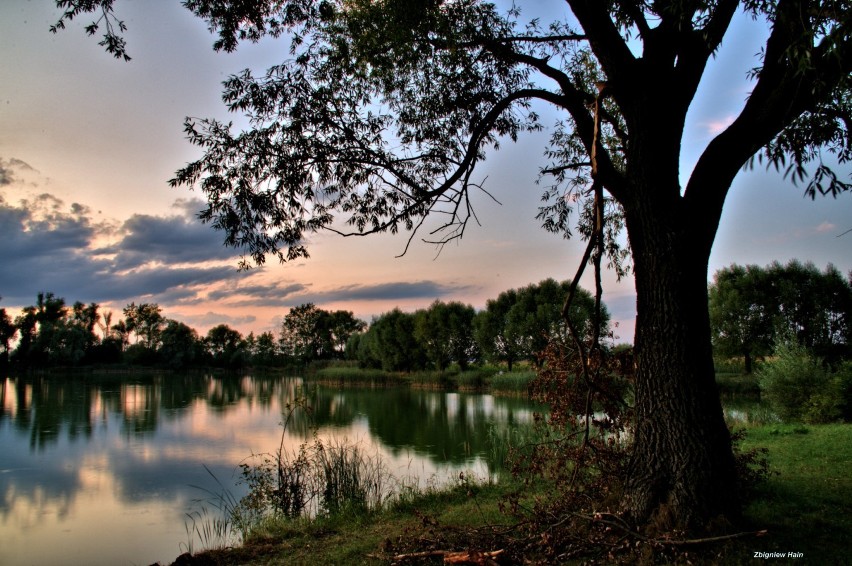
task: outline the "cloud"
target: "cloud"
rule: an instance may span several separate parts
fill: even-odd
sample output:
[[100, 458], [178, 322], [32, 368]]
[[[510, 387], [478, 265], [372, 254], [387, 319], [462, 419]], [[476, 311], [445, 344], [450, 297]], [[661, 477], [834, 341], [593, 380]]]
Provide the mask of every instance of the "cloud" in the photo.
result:
[[19, 159], [12, 158], [10, 159], [4, 159], [0, 156], [0, 188], [15, 183], [18, 179], [14, 170], [35, 171], [34, 169], [24, 162]]
[[701, 124], [710, 135], [716, 135], [720, 133], [733, 123], [735, 116], [731, 115], [726, 115], [724, 118], [704, 121]]
[[0, 187], [10, 185], [17, 182], [18, 178], [15, 170], [22, 171], [34, 171], [36, 170], [22, 160], [14, 158], [6, 159], [0, 157]]
[[247, 326], [257, 322], [256, 309], [278, 310], [283, 315], [289, 308], [309, 302], [322, 306], [355, 302], [380, 304], [397, 302], [454, 298], [470, 290], [469, 286], [432, 280], [395, 281], [372, 284], [345, 284], [333, 287], [291, 280], [269, 281], [265, 267], [243, 273], [236, 270], [236, 253], [222, 245], [220, 234], [197, 220], [196, 213], [204, 204], [196, 200], [178, 200], [170, 211], [162, 215], [136, 214], [124, 221], [102, 220], [84, 203], [66, 203], [50, 193], [31, 195], [12, 205], [0, 190], [0, 290], [4, 306], [32, 305], [38, 292], [49, 291], [71, 303], [77, 301], [119, 305], [131, 302], [154, 302], [167, 309], [171, 316], [201, 328], [222, 323]]
[[[187, 202], [180, 203], [178, 214], [169, 216], [135, 215], [122, 224], [95, 223], [90, 207], [75, 202], [69, 207], [53, 195], [45, 193], [20, 201], [19, 205], [10, 204], [0, 196], [0, 290], [6, 304], [30, 304], [38, 291], [51, 291], [69, 301], [102, 302], [135, 300], [141, 296], [156, 302], [190, 301], [211, 284], [232, 281], [239, 277], [233, 252], [223, 247], [220, 236], [213, 230], [190, 217]], [[100, 245], [100, 241], [113, 241], [108, 245]]]
[[99, 253], [114, 255], [117, 269], [131, 269], [135, 266], [147, 263], [157, 263], [166, 265], [213, 261], [228, 261], [232, 263], [235, 255], [233, 250], [224, 246], [221, 234], [193, 217], [201, 205], [200, 201], [181, 201], [177, 203], [180, 214], [165, 216], [157, 216], [136, 214], [124, 222], [118, 231], [121, 236], [120, 240], [114, 244], [100, 249]]
[[119, 266], [128, 267], [146, 262], [177, 263], [187, 263], [216, 260], [228, 260], [234, 257], [234, 252], [223, 245], [221, 235], [208, 226], [178, 216], [158, 217], [147, 215], [134, 215], [123, 224], [122, 231], [126, 234], [117, 245], [110, 249], [101, 250], [106, 253], [117, 252]]
[[291, 283], [287, 284], [276, 283], [267, 285], [230, 285], [211, 291], [207, 296], [208, 301], [221, 301], [233, 306], [247, 306], [251, 305], [268, 306], [287, 306], [294, 303], [287, 298], [306, 291], [310, 288], [300, 283]]
[[822, 223], [818, 225], [815, 229], [816, 232], [821, 233], [833, 232], [837, 230], [837, 226], [833, 223], [827, 221], [823, 221]]
[[[312, 290], [308, 287], [297, 283], [284, 286], [274, 285], [268, 287], [258, 286], [236, 288], [234, 292], [247, 297], [228, 303], [232, 306], [259, 306], [288, 308], [307, 303], [314, 303], [319, 305], [360, 301], [389, 301], [413, 299], [426, 299], [430, 300], [456, 296], [460, 292], [469, 290], [469, 286], [445, 284], [427, 280], [412, 282], [390, 282], [371, 285], [349, 285], [323, 290]], [[224, 292], [211, 293], [211, 298], [223, 298]]]
[[373, 300], [395, 300], [429, 298], [438, 298], [455, 294], [461, 291], [468, 290], [469, 286], [455, 286], [427, 280], [414, 282], [392, 282], [373, 285], [369, 286], [357, 285], [346, 286], [319, 294], [330, 302], [336, 302], [352, 300], [368, 301]]
[[220, 324], [224, 324], [236, 326], [243, 325], [249, 325], [253, 323], [257, 320], [256, 316], [252, 315], [234, 316], [226, 314], [209, 311], [204, 314], [199, 315], [193, 314], [178, 314], [174, 317], [191, 326], [198, 328], [210, 328]]

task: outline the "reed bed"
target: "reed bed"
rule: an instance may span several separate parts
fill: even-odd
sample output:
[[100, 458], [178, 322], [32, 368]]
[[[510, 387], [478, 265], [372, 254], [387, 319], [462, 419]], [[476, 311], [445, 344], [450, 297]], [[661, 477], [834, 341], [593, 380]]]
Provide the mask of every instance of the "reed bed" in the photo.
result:
[[313, 379], [322, 382], [358, 386], [386, 386], [405, 384], [408, 380], [399, 374], [394, 372], [387, 372], [381, 369], [363, 368], [343, 366], [331, 366], [319, 369], [312, 375]]
[[490, 379], [490, 391], [495, 394], [527, 395], [531, 385], [536, 376], [534, 371], [525, 370], [525, 371], [502, 372], [494, 374]]

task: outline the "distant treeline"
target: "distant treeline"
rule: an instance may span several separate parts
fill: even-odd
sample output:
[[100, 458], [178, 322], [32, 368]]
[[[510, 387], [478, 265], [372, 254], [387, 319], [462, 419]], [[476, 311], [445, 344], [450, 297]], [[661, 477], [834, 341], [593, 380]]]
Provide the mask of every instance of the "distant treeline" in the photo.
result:
[[[164, 317], [157, 303], [128, 304], [119, 318], [96, 303], [75, 302], [72, 306], [50, 292], [38, 293], [35, 304], [24, 308], [14, 321], [4, 309], [0, 309], [0, 362], [23, 368], [69, 367], [116, 364], [173, 368], [203, 367], [240, 368], [302, 365], [319, 360], [348, 359], [358, 361], [361, 366], [397, 371], [428, 369], [444, 370], [452, 363], [462, 368], [485, 361], [511, 365], [523, 359], [535, 363], [537, 354], [551, 337], [567, 338], [568, 329], [560, 314], [569, 284], [547, 279], [537, 284], [503, 292], [480, 312], [465, 303], [436, 301], [429, 307], [409, 314], [396, 309], [373, 319], [369, 325], [346, 310], [328, 311], [309, 303], [292, 308], [284, 318], [277, 336], [271, 332], [244, 335], [224, 324], [212, 327], [204, 337], [183, 322]], [[584, 331], [595, 305], [590, 293], [579, 289], [570, 314], [576, 327]], [[604, 308], [603, 321], [607, 325], [609, 317]]]

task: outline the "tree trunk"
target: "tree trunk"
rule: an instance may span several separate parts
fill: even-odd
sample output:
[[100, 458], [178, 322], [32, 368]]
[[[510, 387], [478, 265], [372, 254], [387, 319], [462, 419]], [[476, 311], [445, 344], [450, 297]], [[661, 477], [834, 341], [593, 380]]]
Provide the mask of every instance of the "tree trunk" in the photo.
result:
[[688, 219], [678, 217], [676, 206], [667, 207], [648, 203], [649, 199], [632, 209], [625, 208], [629, 236], [633, 253], [637, 298], [637, 325], [635, 338], [636, 368], [635, 388], [636, 414], [633, 449], [626, 478], [624, 510], [630, 520], [659, 530], [682, 529], [697, 531], [717, 522], [737, 521], [741, 511], [730, 435], [725, 422], [715, 379], [710, 336], [707, 287], [708, 251], [691, 239]]

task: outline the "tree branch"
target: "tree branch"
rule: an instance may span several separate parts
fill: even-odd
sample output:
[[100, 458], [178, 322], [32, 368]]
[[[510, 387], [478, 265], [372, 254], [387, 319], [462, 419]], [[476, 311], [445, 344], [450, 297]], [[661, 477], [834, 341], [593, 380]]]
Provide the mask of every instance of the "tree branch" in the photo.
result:
[[[550, 65], [546, 59], [538, 58], [528, 54], [500, 48], [496, 54], [516, 62], [524, 64], [538, 71], [558, 84], [563, 93], [558, 94], [548, 93], [538, 98], [549, 102], [568, 111], [574, 120], [576, 132], [582, 141], [588, 154], [592, 155], [595, 137], [594, 133], [595, 123], [594, 119], [587, 106], [594, 103], [595, 97], [578, 89], [572, 80], [562, 71]], [[598, 145], [597, 150], [598, 155], [597, 162], [599, 176], [602, 182], [613, 196], [625, 195], [626, 183], [622, 175], [615, 167], [608, 153], [602, 146]], [[626, 135], [620, 128], [615, 127], [617, 134]]]
[[[460, 223], [463, 231], [466, 220], [459, 220], [458, 208], [470, 185], [470, 175], [478, 158], [480, 145], [489, 133], [492, 127], [501, 114], [517, 102], [525, 99], [536, 98], [556, 104], [562, 100], [558, 95], [543, 89], [521, 89], [508, 95], [494, 105], [483, 117], [472, 133], [467, 145], [463, 159], [452, 175], [435, 188], [427, 189], [413, 181], [410, 185], [413, 189], [408, 204], [385, 221], [376, 225], [368, 230], [347, 232], [326, 226], [327, 230], [342, 236], [362, 236], [387, 231], [402, 219], [417, 213], [419, 208], [426, 206], [430, 209], [439, 204], [441, 197], [451, 190], [456, 183], [463, 179], [462, 188], [454, 190], [453, 195], [447, 197], [443, 202], [455, 204], [453, 216], [454, 219], [440, 227], [438, 231]], [[459, 232], [454, 232], [446, 240], [432, 243], [440, 243], [461, 237]], [[382, 163], [380, 166], [396, 176], [395, 172], [387, 167], [392, 164]], [[414, 232], [423, 224], [422, 218], [415, 227]], [[399, 178], [404, 183], [409, 184], [406, 180]]]
[[638, 3], [628, 0], [616, 0], [619, 6], [630, 19], [633, 24], [637, 27], [641, 38], [646, 39], [651, 30], [648, 24], [644, 14], [640, 8]]
[[719, 0], [715, 11], [708, 22], [701, 31], [706, 46], [710, 54], [716, 51], [729, 27], [732, 19], [735, 14], [740, 3], [740, 0]]
[[626, 42], [619, 32], [608, 11], [608, 3], [597, 0], [566, 0], [587, 36], [591, 47], [599, 61], [608, 81], [619, 83], [629, 69], [636, 61]]
[[755, 153], [768, 144], [799, 116], [816, 108], [850, 74], [852, 49], [847, 44], [843, 53], [832, 53], [819, 49], [809, 49], [807, 57], [808, 66], [804, 66], [802, 60], [792, 58], [791, 50], [802, 38], [813, 37], [808, 17], [802, 13], [804, 3], [793, 0], [780, 0], [776, 9], [776, 15], [764, 56], [764, 64], [754, 89], [738, 118], [709, 144], [699, 159], [684, 192], [684, 199], [690, 219], [699, 220], [694, 227], [701, 232], [699, 245], [709, 248], [712, 244], [721, 214], [723, 204], [734, 177]]

